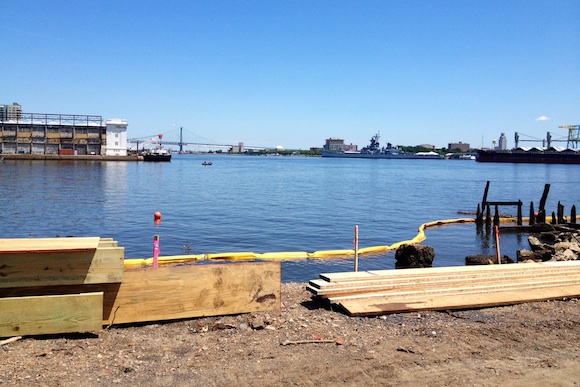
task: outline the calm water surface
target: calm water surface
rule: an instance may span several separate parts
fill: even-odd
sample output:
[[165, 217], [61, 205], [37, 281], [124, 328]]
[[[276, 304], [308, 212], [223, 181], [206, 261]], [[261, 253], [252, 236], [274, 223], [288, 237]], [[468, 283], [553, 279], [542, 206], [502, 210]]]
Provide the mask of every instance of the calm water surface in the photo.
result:
[[[580, 167], [572, 165], [528, 165], [485, 163], [457, 160], [366, 160], [278, 157], [174, 155], [171, 163], [32, 161], [6, 161], [0, 165], [0, 238], [15, 238], [67, 236], [93, 236], [112, 237], [125, 247], [126, 258], [143, 258], [152, 256], [152, 235], [160, 235], [162, 255], [248, 251], [259, 253], [278, 251], [306, 251], [352, 249], [354, 224], [360, 227], [359, 247], [391, 244], [414, 237], [420, 224], [434, 220], [467, 217], [461, 212], [474, 212], [482, 198], [486, 182], [491, 181], [488, 199], [510, 201], [522, 199], [526, 217], [531, 200], [537, 206], [546, 183], [552, 184], [547, 204], [548, 212], [557, 210], [557, 202], [562, 201], [568, 214], [572, 205], [580, 206]], [[463, 265], [465, 256], [480, 253], [493, 254], [496, 248], [488, 236], [476, 232], [474, 225], [450, 225], [427, 231], [427, 240], [422, 243], [435, 247], [435, 266]], [[352, 271], [353, 259], [291, 261], [283, 262], [283, 281], [309, 281], [322, 272]], [[358, 267], [362, 270], [394, 267], [394, 252], [377, 256], [362, 256]], [[505, 234], [502, 238], [502, 253], [515, 257], [515, 250], [528, 245], [525, 237]], [[162, 221], [158, 226], [152, 221], [156, 210], [162, 212]], [[213, 166], [201, 166], [204, 160], [213, 161]], [[502, 210], [515, 214], [516, 209]]]

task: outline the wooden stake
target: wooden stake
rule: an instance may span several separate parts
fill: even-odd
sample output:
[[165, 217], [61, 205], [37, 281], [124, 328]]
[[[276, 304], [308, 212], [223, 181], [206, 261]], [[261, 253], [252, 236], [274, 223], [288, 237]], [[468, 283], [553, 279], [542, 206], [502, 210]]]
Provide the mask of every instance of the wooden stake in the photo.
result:
[[355, 225], [355, 229], [354, 246], [355, 257], [354, 264], [354, 271], [357, 272], [358, 270], [358, 231], [359, 233], [358, 225]]
[[498, 264], [501, 264], [500, 242], [499, 226], [495, 226], [495, 236], [496, 244], [497, 256]]

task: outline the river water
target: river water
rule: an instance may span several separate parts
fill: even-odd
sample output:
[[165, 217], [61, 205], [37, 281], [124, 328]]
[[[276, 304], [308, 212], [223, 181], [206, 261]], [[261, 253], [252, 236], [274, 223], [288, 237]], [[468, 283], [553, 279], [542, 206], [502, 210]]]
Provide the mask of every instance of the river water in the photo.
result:
[[[353, 248], [354, 225], [359, 225], [359, 247], [386, 245], [414, 238], [421, 223], [444, 219], [471, 217], [482, 197], [487, 180], [491, 182], [488, 201], [523, 201], [526, 217], [532, 200], [537, 209], [545, 184], [552, 185], [546, 207], [548, 214], [556, 210], [560, 200], [568, 215], [572, 205], [580, 206], [580, 167], [573, 165], [475, 163], [467, 160], [379, 160], [294, 157], [205, 155], [174, 155], [171, 163], [67, 161], [5, 161], [0, 164], [0, 238], [54, 237], [59, 236], [97, 236], [114, 238], [124, 247], [126, 258], [151, 258], [153, 235], [160, 235], [161, 255], [237, 252], [315, 251]], [[436, 254], [434, 266], [464, 265], [466, 256], [480, 253], [493, 254], [496, 248], [490, 235], [476, 232], [474, 224], [446, 226], [428, 230], [423, 244], [433, 246]], [[353, 259], [283, 261], [282, 268], [283, 281], [306, 282], [324, 272], [353, 271]], [[380, 255], [360, 257], [359, 270], [394, 268], [394, 251]], [[502, 235], [501, 252], [515, 258], [515, 249], [528, 247], [525, 235]], [[153, 213], [162, 212], [162, 221], [155, 225]], [[517, 213], [515, 208], [502, 208], [503, 213]], [[201, 166], [205, 160], [213, 162], [212, 166]]]

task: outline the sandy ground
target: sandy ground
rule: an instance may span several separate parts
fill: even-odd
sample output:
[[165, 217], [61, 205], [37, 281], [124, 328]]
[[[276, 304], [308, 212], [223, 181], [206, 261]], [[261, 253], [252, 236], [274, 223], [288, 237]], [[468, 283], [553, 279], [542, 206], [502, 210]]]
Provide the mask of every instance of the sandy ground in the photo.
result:
[[304, 284], [282, 284], [282, 309], [277, 311], [140, 325], [110, 327], [90, 335], [26, 338], [0, 346], [0, 385], [84, 386], [123, 385], [162, 386], [311, 386], [315, 385], [380, 386], [580, 386], [580, 299], [570, 299], [473, 310], [398, 314], [378, 317], [350, 317], [311, 297]]

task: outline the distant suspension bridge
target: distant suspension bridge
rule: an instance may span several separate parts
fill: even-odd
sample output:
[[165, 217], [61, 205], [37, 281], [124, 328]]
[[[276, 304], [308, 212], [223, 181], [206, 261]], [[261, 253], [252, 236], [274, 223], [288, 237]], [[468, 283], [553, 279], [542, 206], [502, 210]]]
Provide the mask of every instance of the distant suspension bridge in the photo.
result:
[[179, 152], [182, 153], [185, 146], [215, 148], [222, 148], [230, 150], [234, 150], [241, 153], [245, 150], [255, 150], [274, 149], [277, 147], [266, 147], [252, 146], [244, 145], [243, 141], [235, 145], [229, 144], [222, 144], [199, 142], [188, 142], [183, 140], [183, 128], [180, 128], [180, 136], [179, 141], [166, 141], [162, 140], [163, 134], [156, 135], [137, 138], [132, 138], [127, 141], [131, 144], [135, 144], [135, 147], [131, 147], [131, 149], [139, 150], [139, 148], [154, 143], [168, 145], [175, 145], [179, 146]]

